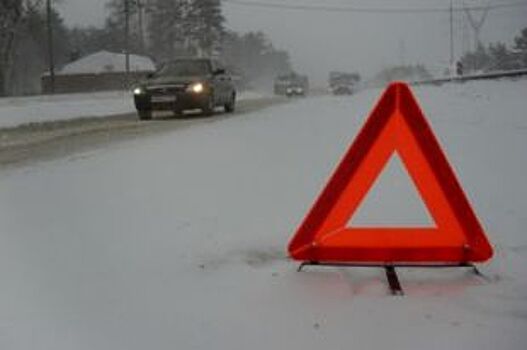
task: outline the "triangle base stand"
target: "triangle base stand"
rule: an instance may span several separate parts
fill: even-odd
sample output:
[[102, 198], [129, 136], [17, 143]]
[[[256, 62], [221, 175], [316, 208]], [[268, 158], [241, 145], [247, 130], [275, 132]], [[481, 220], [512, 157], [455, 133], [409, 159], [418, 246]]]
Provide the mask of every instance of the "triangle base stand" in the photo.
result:
[[448, 264], [380, 264], [382, 263], [377, 264], [373, 263], [369, 264], [363, 263], [335, 263], [327, 262], [307, 261], [301, 263], [296, 271], [301, 272], [304, 267], [312, 266], [325, 267], [352, 267], [375, 268], [385, 268], [386, 277], [391, 294], [397, 296], [403, 296], [404, 292], [395, 269], [396, 267], [401, 268], [470, 268], [474, 274], [482, 278], [486, 279], [485, 277], [474, 264], [470, 263]]

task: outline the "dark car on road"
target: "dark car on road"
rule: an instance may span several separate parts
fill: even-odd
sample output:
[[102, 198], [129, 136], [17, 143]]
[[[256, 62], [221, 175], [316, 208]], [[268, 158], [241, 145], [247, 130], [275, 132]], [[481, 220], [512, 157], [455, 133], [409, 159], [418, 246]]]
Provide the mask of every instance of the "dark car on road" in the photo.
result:
[[274, 84], [274, 93], [277, 95], [284, 95], [289, 97], [296, 96], [304, 96], [307, 94], [309, 87], [308, 77], [303, 75], [299, 75], [295, 73], [292, 73], [284, 75], [280, 75], [275, 79]]
[[353, 94], [356, 90], [357, 85], [360, 80], [360, 75], [357, 73], [335, 72], [331, 72], [329, 76], [329, 87], [331, 92], [335, 95], [349, 95]]
[[135, 104], [140, 119], [146, 120], [152, 118], [152, 112], [157, 110], [172, 111], [177, 115], [185, 110], [196, 109], [201, 109], [204, 114], [209, 115], [213, 114], [216, 107], [221, 106], [228, 112], [233, 112], [235, 108], [236, 92], [234, 85], [230, 76], [217, 60], [212, 59], [196, 58], [186, 58], [184, 59], [176, 59], [165, 63], [154, 73], [149, 75], [148, 79], [135, 87], [133, 91]]

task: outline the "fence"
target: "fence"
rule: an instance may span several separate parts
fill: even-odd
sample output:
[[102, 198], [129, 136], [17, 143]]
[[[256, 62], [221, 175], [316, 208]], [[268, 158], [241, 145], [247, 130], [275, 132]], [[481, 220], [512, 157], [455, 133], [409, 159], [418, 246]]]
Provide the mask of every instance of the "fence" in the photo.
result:
[[423, 85], [438, 84], [454, 82], [461, 82], [475, 80], [495, 79], [502, 78], [511, 78], [523, 76], [527, 75], [527, 69], [520, 69], [518, 70], [500, 71], [488, 73], [458, 76], [443, 78], [418, 81], [411, 82], [412, 85]]
[[[55, 75], [54, 93], [67, 93], [90, 92], [113, 90], [122, 90], [129, 89], [131, 85], [146, 78], [148, 72], [130, 72], [129, 77], [130, 85], [127, 81], [126, 73], [122, 72], [107, 72], [109, 73], [91, 74], [82, 74], [60, 75]], [[51, 80], [49, 75], [44, 75], [41, 79], [41, 88], [43, 94], [48, 94], [52, 92], [51, 85]]]

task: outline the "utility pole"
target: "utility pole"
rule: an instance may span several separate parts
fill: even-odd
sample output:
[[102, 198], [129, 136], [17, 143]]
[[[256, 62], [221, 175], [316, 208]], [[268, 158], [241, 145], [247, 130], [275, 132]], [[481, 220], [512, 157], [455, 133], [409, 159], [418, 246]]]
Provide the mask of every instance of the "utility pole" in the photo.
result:
[[454, 64], [454, 47], [453, 18], [453, 2], [454, 1], [450, 0], [449, 16], [450, 22], [450, 68], [451, 70]]
[[406, 65], [406, 47], [405, 42], [402, 38], [400, 41], [399, 39], [399, 57], [401, 67]]
[[50, 85], [50, 92], [53, 94], [55, 91], [55, 70], [54, 66], [53, 43], [53, 38], [52, 19], [51, 4], [51, 0], [47, 0], [46, 7], [47, 28], [48, 40], [48, 59], [49, 63]]
[[141, 54], [144, 54], [145, 48], [144, 36], [143, 19], [143, 9], [145, 5], [144, 6], [143, 0], [137, 0], [138, 21], [139, 38], [139, 42]]
[[130, 63], [129, 42], [129, 23], [130, 15], [129, 0], [124, 0], [125, 23], [125, 68], [126, 72], [125, 77], [126, 82], [126, 87], [128, 87], [130, 79], [129, 80], [130, 68]]

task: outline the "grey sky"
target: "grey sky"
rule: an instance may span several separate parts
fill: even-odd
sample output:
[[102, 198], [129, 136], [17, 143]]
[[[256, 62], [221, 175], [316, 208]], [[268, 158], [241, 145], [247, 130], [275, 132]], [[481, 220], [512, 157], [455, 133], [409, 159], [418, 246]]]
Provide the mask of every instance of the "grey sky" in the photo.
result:
[[[319, 81], [326, 79], [328, 70], [338, 69], [347, 70], [357, 70], [366, 75], [372, 74], [385, 65], [400, 63], [423, 63], [432, 69], [441, 70], [449, 61], [449, 20], [448, 13], [407, 14], [372, 14], [341, 12], [335, 13], [251, 7], [225, 3], [224, 10], [228, 27], [238, 31], [262, 30], [270, 36], [275, 46], [288, 50], [293, 58], [294, 67]], [[526, 6], [496, 9], [489, 12], [481, 34], [483, 42], [497, 41], [511, 42], [513, 36], [518, 34], [520, 29], [527, 26], [527, 0], [524, 0]], [[357, 0], [353, 1], [337, 0], [245, 0], [272, 3], [333, 6], [350, 6], [376, 8], [418, 7], [448, 8], [451, 0]], [[89, 25], [103, 25], [105, 16], [105, 4], [108, 0], [64, 0], [59, 9], [68, 24]], [[464, 14], [460, 12], [454, 14], [455, 53], [458, 57], [463, 50], [472, 46], [472, 33]], [[453, 0], [454, 6], [487, 4], [488, 0]], [[494, 3], [520, 2], [523, 0], [489, 0]], [[475, 12], [476, 18], [481, 14]]]

